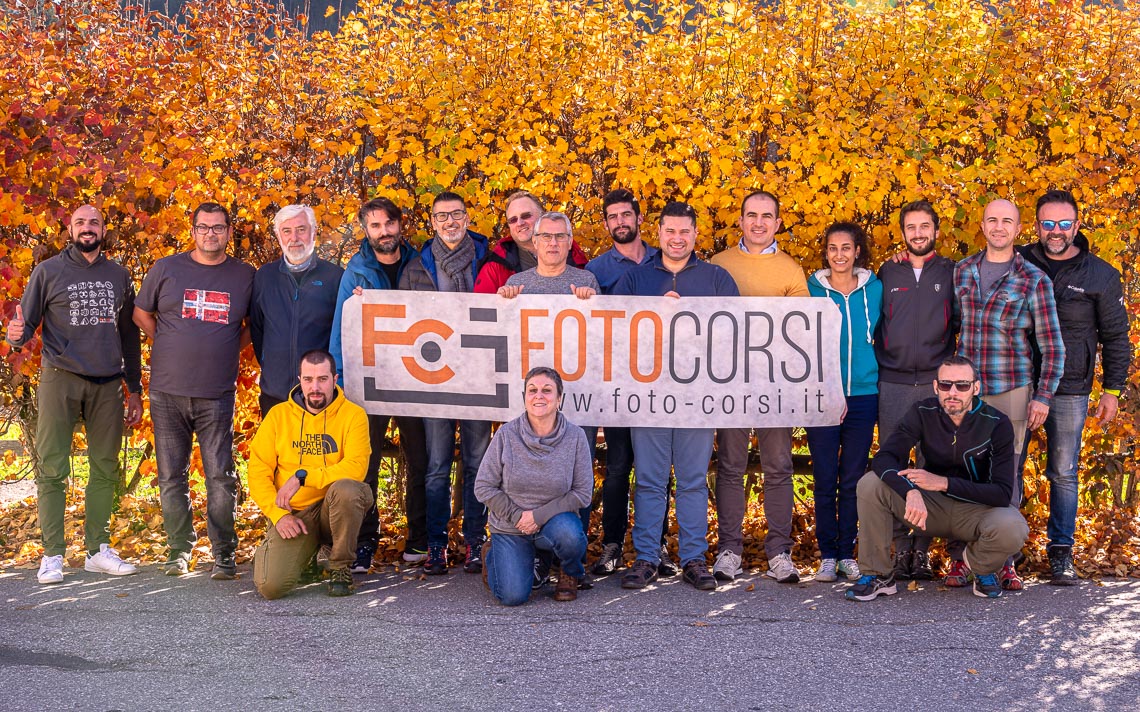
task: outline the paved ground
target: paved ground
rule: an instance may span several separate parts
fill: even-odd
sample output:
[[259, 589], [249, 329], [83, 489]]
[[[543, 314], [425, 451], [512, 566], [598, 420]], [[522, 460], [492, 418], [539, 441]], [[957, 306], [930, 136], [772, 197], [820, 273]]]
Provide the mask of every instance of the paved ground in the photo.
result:
[[755, 574], [713, 593], [700, 593], [674, 579], [641, 592], [624, 591], [612, 577], [565, 605], [537, 595], [523, 608], [507, 609], [494, 604], [476, 576], [457, 573], [427, 580], [393, 572], [358, 576], [359, 592], [348, 599], [329, 599], [319, 583], [275, 603], [259, 599], [246, 572], [237, 582], [215, 582], [201, 575], [171, 580], [150, 567], [138, 576], [112, 579], [69, 569], [64, 585], [37, 586], [33, 571], [0, 571], [0, 709], [132, 709], [286, 710], [301, 709], [734, 709], [963, 709], [1000, 710], [1137, 709], [1140, 692], [1140, 581], [1106, 581], [1064, 590], [1040, 584], [993, 602], [931, 584], [863, 605], [842, 600], [843, 584], [781, 585]]

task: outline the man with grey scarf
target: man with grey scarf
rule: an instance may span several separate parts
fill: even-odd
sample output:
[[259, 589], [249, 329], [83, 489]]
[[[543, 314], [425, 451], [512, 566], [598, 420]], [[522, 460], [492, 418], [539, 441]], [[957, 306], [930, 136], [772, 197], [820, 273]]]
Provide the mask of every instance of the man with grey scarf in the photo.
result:
[[[483, 566], [481, 549], [486, 536], [487, 511], [474, 495], [475, 478], [490, 441], [491, 422], [442, 418], [424, 418], [428, 458], [428, 466], [425, 481], [427, 512], [428, 558], [424, 565], [426, 575], [447, 574], [447, 527], [451, 511], [451, 494], [450, 479], [455, 449], [455, 431], [459, 429], [463, 499], [463, 531], [466, 548], [464, 570], [469, 573], [481, 573]], [[463, 197], [445, 190], [434, 198], [431, 215], [431, 223], [435, 236], [424, 244], [419, 255], [408, 264], [400, 278], [399, 288], [407, 290], [465, 293], [472, 292], [480, 263], [488, 249], [487, 238], [468, 229], [469, 219]]]

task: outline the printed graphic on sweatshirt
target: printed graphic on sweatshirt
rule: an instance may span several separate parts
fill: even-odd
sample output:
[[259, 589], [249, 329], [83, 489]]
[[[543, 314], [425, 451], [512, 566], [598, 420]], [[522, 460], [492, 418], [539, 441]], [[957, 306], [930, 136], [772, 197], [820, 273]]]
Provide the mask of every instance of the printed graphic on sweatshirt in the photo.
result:
[[182, 319], [195, 319], [207, 322], [225, 324], [229, 323], [230, 308], [231, 300], [230, 293], [226, 292], [196, 289], [185, 289], [182, 313]]
[[85, 281], [68, 285], [70, 326], [90, 326], [116, 322], [116, 297], [113, 283], [109, 281]]
[[293, 446], [297, 451], [300, 456], [309, 455], [317, 456], [334, 454], [338, 452], [338, 447], [336, 442], [331, 435], [323, 433], [303, 434], [301, 441], [293, 441]]

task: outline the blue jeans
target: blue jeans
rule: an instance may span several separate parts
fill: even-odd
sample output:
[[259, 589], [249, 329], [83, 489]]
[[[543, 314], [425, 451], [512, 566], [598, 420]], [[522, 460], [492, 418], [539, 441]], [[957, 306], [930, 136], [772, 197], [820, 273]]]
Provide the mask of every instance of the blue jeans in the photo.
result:
[[1044, 425], [1048, 449], [1046, 469], [1046, 476], [1050, 484], [1050, 512], [1047, 527], [1047, 535], [1051, 545], [1072, 546], [1074, 542], [1075, 524], [1078, 507], [1079, 482], [1078, 474], [1084, 424], [1088, 413], [1089, 395], [1056, 395]]
[[680, 560], [682, 564], [698, 559], [703, 560], [707, 551], [708, 503], [707, 479], [714, 438], [714, 429], [635, 428], [631, 432], [636, 464], [635, 512], [632, 536], [638, 559], [647, 561], [655, 565], [660, 563], [660, 536], [667, 511], [667, 491], [671, 466], [676, 479], [675, 502]]
[[455, 434], [457, 421], [460, 438], [459, 446], [463, 481], [463, 535], [467, 545], [479, 545], [484, 540], [487, 520], [487, 509], [474, 495], [474, 484], [479, 467], [490, 441], [491, 422], [485, 421], [425, 418], [424, 423], [428, 460], [425, 482], [427, 522], [427, 540], [429, 546], [446, 546], [448, 541], [447, 527], [451, 514], [451, 473], [455, 452]]
[[233, 556], [238, 542], [234, 524], [239, 482], [233, 459], [234, 392], [230, 392], [216, 399], [185, 397], [151, 390], [150, 409], [153, 424], [161, 506], [171, 555], [190, 552], [198, 540], [194, 529], [189, 488], [189, 472], [194, 436], [198, 437], [207, 495], [207, 531], [216, 560]]
[[488, 584], [493, 594], [500, 603], [507, 606], [517, 606], [526, 602], [531, 594], [536, 551], [552, 552], [555, 557], [562, 562], [562, 573], [581, 579], [585, 574], [582, 562], [586, 553], [587, 539], [578, 514], [573, 512], [563, 512], [553, 517], [534, 535], [517, 535], [493, 533], [491, 537], [492, 545], [484, 564], [487, 570]]
[[806, 428], [813, 466], [814, 496], [817, 540], [822, 559], [853, 559], [858, 527], [857, 485], [860, 479], [867, 471], [869, 450], [872, 444], [878, 409], [878, 394], [846, 397], [847, 412], [843, 422], [836, 426]]

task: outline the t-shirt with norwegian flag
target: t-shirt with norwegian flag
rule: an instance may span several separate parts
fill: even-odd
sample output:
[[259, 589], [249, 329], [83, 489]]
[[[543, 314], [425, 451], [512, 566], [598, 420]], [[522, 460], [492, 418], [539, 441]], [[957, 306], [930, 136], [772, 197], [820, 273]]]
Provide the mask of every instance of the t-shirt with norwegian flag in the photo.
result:
[[192, 260], [189, 251], [157, 260], [145, 277], [134, 305], [156, 315], [157, 322], [155, 337], [152, 345], [150, 389], [169, 394], [202, 398], [217, 398], [236, 389], [242, 324], [249, 311], [255, 269], [251, 266], [231, 256], [218, 265], [205, 265]]

